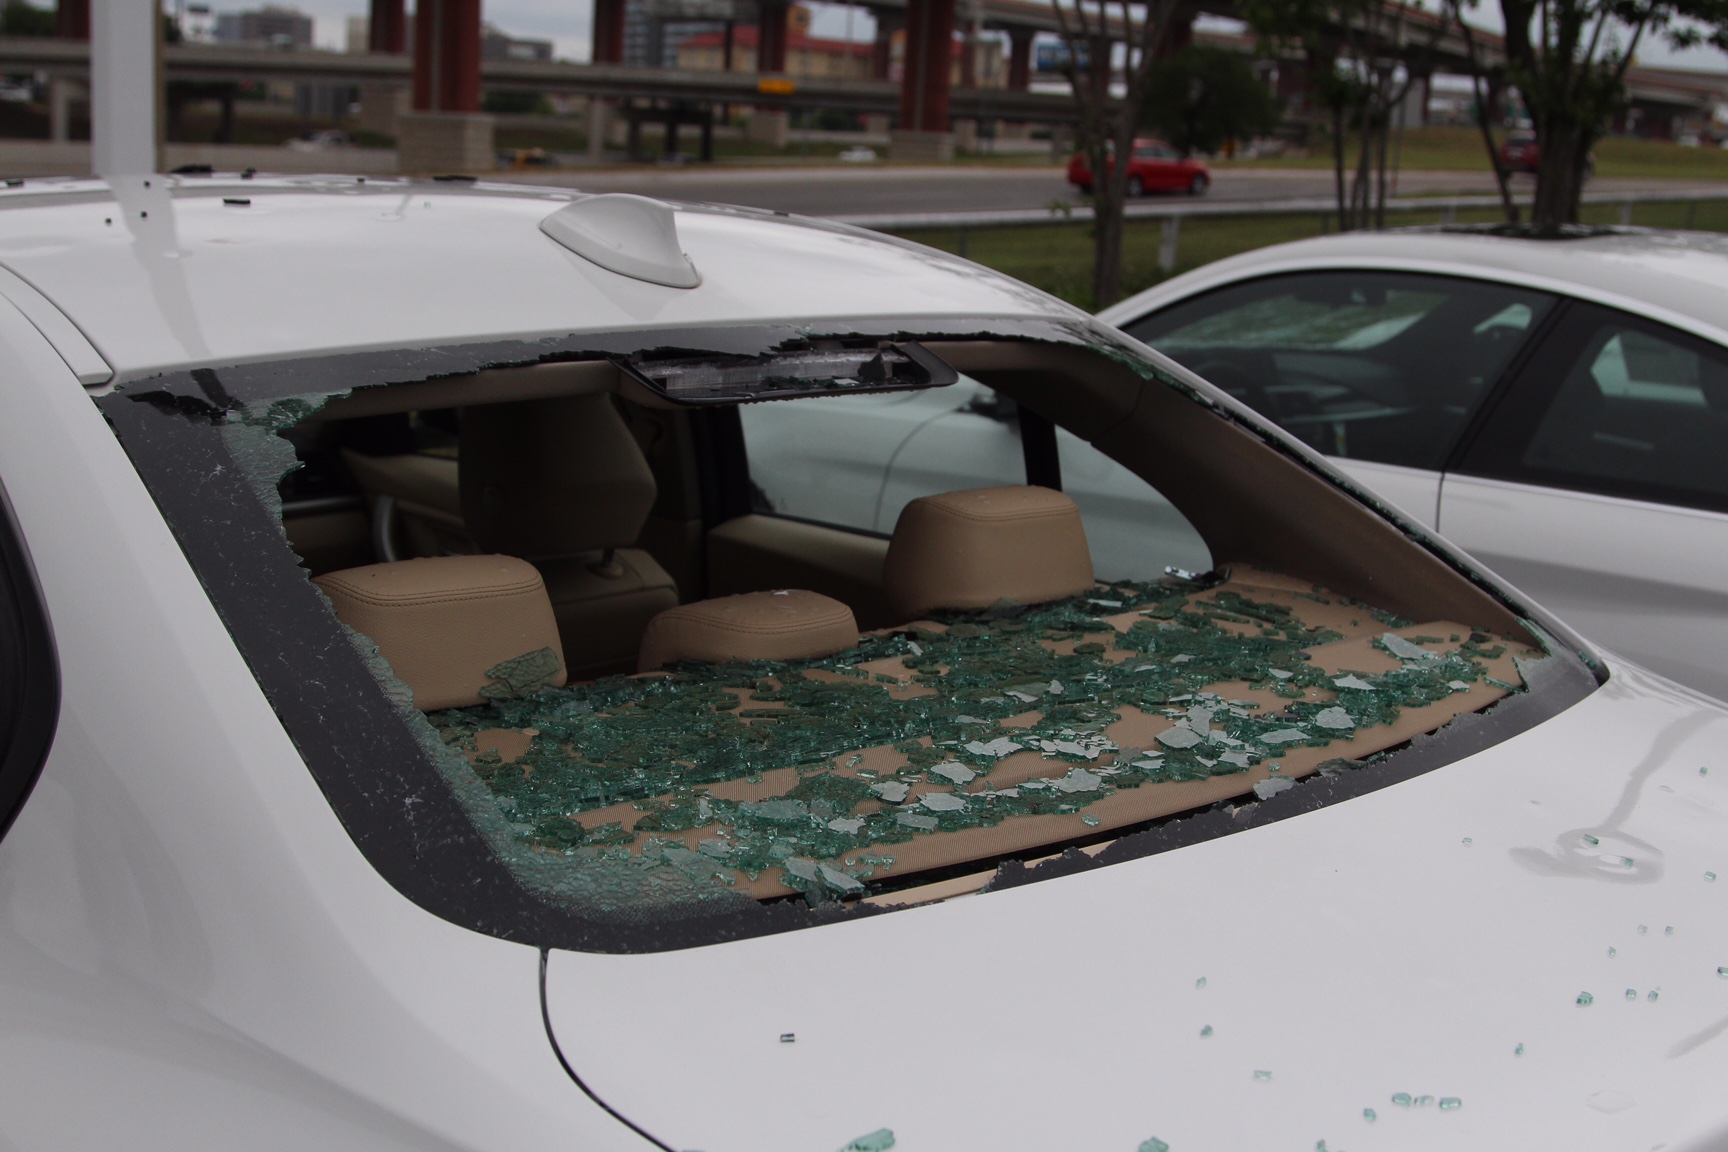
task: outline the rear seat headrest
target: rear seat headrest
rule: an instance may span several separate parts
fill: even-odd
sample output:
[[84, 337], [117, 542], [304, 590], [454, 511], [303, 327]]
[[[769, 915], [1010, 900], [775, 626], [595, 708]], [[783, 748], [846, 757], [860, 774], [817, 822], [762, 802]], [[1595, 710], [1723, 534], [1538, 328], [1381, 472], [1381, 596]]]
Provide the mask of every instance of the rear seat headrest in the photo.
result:
[[[315, 578], [343, 623], [373, 640], [398, 678], [412, 690], [415, 707], [425, 711], [483, 703], [482, 688], [497, 693], [532, 682], [556, 685], [565, 683], [564, 659], [553, 611], [539, 572], [527, 562], [507, 556], [484, 555], [410, 559], [337, 571]], [[498, 677], [487, 673], [520, 657], [532, 657]]]
[[805, 589], [746, 593], [696, 602], [660, 612], [649, 624], [641, 642], [638, 671], [652, 671], [682, 660], [709, 662], [808, 659], [824, 657], [856, 646], [860, 639], [854, 615], [848, 605]]
[[915, 618], [936, 609], [970, 610], [987, 608], [1003, 600], [1032, 605], [1086, 592], [1094, 586], [1094, 573], [1079, 510], [1072, 499], [1059, 492], [1041, 487], [1012, 486], [964, 490], [919, 498], [906, 505], [897, 522], [885, 560], [884, 583], [891, 602], [904, 617]]
[[460, 434], [460, 491], [463, 517], [470, 532], [482, 549], [534, 559], [550, 559], [631, 546], [636, 542], [658, 493], [653, 473], [637, 442], [608, 395], [587, 395], [469, 407], [463, 410]]

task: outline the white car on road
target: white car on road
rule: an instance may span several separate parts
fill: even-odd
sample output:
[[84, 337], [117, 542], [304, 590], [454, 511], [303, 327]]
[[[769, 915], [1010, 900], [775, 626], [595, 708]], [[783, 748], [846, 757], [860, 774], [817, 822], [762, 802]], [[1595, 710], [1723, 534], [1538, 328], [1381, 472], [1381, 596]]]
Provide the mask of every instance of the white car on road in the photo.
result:
[[1728, 239], [1716, 234], [1598, 228], [1546, 240], [1504, 234], [1502, 229], [1431, 229], [1342, 235], [1270, 247], [1212, 264], [1156, 286], [1099, 314], [1257, 409], [1424, 525], [1435, 529], [1596, 641], [1694, 688], [1728, 699]]
[[[958, 260], [851, 229], [745, 211], [450, 181], [157, 177], [25, 182], [0, 195], [0, 1145], [8, 1149], [704, 1149], [708, 1152], [1201, 1152], [1208, 1149], [1724, 1148], [1728, 1134], [1728, 707], [1588, 648], [1540, 608], [1342, 485], [1322, 459], [1187, 370], [1052, 298]], [[895, 494], [840, 465], [865, 437], [859, 404], [938, 414], [942, 395], [1012, 443], [1021, 469], [972, 479], [901, 473]], [[1059, 492], [1064, 476], [1141, 484], [1146, 520]], [[760, 414], [836, 412], [790, 452]], [[822, 484], [851, 511], [824, 524], [784, 507]]]

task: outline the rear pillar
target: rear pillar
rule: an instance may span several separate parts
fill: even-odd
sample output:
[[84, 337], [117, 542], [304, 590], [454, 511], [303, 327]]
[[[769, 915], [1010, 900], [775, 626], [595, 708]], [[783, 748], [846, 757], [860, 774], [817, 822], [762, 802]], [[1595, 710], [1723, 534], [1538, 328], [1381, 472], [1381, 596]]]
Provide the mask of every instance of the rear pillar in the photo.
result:
[[398, 151], [400, 170], [410, 173], [471, 173], [495, 170], [493, 117], [480, 113], [481, 0], [418, 0], [415, 14], [413, 54], [413, 109], [399, 118]]
[[953, 157], [954, 140], [950, 125], [950, 94], [956, 0], [909, 0], [906, 15], [904, 62], [897, 129], [891, 135], [890, 158], [899, 160], [922, 161], [946, 161]]

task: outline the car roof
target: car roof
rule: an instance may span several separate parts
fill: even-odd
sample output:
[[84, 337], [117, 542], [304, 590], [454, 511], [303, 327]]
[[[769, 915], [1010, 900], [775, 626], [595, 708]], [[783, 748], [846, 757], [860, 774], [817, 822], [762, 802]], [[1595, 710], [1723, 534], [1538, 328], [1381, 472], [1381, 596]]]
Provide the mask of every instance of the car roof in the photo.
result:
[[1568, 239], [1537, 239], [1493, 234], [1482, 230], [1431, 228], [1349, 233], [1266, 247], [1213, 263], [1163, 283], [1100, 313], [1100, 318], [1114, 324], [1126, 324], [1163, 305], [1225, 283], [1274, 272], [1324, 268], [1394, 268], [1480, 277], [1544, 288], [1657, 317], [1723, 341], [1728, 339], [1728, 236], [1712, 233], [1625, 228], [1588, 229]]
[[675, 205], [679, 241], [703, 279], [695, 289], [669, 288], [608, 271], [566, 249], [539, 230], [540, 220], [584, 193], [490, 183], [332, 177], [156, 176], [107, 182], [89, 179], [12, 181], [0, 194], [0, 264], [49, 299], [79, 327], [121, 378], [157, 371], [338, 350], [394, 348], [604, 331], [833, 319], [960, 317], [1087, 319], [1083, 313], [1013, 279], [916, 244], [846, 226], [747, 209]]

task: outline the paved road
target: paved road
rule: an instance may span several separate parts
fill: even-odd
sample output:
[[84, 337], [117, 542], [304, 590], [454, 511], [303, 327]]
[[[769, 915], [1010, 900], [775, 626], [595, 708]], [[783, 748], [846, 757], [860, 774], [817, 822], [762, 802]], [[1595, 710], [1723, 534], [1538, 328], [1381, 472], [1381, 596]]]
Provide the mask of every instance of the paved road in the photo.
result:
[[[675, 200], [732, 203], [815, 216], [852, 216], [886, 213], [982, 212], [1047, 208], [1053, 201], [1078, 202], [1059, 167], [835, 168], [678, 169], [643, 168], [508, 174], [504, 179], [575, 187], [592, 192], [630, 192]], [[1207, 200], [1258, 203], [1331, 196], [1332, 174], [1324, 170], [1218, 170]], [[1487, 172], [1403, 172], [1396, 190], [1400, 195], [1493, 194], [1493, 179]], [[1591, 183], [1589, 191], [1626, 193], [1710, 186], [1707, 182], [1602, 178]], [[1521, 178], [1518, 188], [1528, 194], [1529, 178]], [[1728, 196], [1728, 182], [1716, 185]]]

